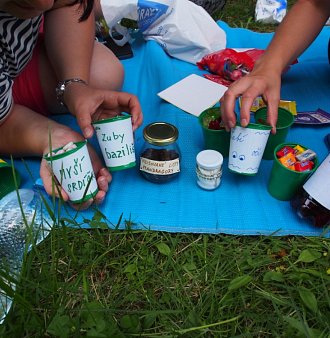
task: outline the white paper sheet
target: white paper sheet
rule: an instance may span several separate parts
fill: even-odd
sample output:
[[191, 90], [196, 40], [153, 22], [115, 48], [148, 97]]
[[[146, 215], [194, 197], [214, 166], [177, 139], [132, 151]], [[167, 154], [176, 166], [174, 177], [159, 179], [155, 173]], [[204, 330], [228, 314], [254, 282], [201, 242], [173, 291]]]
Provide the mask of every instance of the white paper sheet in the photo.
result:
[[158, 93], [158, 96], [179, 108], [193, 115], [198, 116], [206, 109], [215, 105], [223, 95], [227, 89], [227, 87], [195, 74], [192, 74], [162, 91]]

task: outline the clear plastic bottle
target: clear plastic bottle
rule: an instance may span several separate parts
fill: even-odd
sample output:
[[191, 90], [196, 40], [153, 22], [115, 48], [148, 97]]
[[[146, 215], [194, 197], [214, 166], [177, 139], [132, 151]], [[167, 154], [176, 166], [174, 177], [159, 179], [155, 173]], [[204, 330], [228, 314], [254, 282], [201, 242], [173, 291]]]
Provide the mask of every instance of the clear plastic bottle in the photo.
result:
[[172, 180], [177, 177], [180, 171], [180, 162], [181, 154], [177, 143], [178, 135], [178, 130], [174, 125], [164, 122], [155, 122], [146, 126], [143, 131], [143, 134], [145, 141], [140, 157], [140, 173], [148, 180], [155, 183], [164, 183]]
[[312, 223], [314, 226], [323, 227], [330, 224], [330, 153], [326, 158], [312, 175], [305, 183], [296, 195], [291, 201], [291, 206], [296, 210], [297, 214], [300, 218], [305, 219]]
[[[0, 200], [0, 277], [14, 292], [16, 287], [12, 280], [18, 280], [22, 266], [24, 255], [27, 252], [35, 245], [41, 242], [49, 233], [52, 225], [52, 221], [47, 211], [45, 203], [49, 202], [46, 196], [42, 197], [42, 192], [30, 189], [19, 189], [8, 194]], [[0, 324], [2, 323], [10, 309], [12, 304], [12, 298], [6, 294], [6, 292], [0, 288]]]

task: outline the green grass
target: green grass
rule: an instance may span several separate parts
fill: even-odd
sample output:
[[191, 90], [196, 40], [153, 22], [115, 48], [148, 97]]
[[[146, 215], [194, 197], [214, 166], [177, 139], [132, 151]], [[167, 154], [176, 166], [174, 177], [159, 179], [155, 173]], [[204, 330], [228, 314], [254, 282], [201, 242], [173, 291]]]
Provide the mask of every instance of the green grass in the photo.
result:
[[[88, 230], [67, 228], [57, 224], [45, 240], [26, 255], [13, 306], [0, 330], [0, 337], [165, 337], [319, 337], [330, 338], [330, 240], [321, 238], [211, 235], [183, 234], [130, 230], [131, 223], [127, 221], [127, 230], [106, 230], [96, 228], [107, 225], [99, 214], [92, 221], [93, 229]], [[253, 28], [262, 32], [270, 29], [253, 22], [253, 17], [255, 1], [246, 0], [242, 1], [228, 1], [223, 11], [217, 14], [233, 26]]]

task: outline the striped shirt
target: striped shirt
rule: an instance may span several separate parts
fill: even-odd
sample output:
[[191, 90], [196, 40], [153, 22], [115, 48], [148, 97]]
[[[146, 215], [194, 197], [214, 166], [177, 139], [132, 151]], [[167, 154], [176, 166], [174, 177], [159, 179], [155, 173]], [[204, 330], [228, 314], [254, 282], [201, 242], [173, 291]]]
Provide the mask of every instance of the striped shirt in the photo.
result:
[[4, 12], [0, 11], [0, 120], [4, 118], [9, 112], [13, 103], [12, 94], [13, 79], [19, 74], [29, 61], [31, 59], [33, 50], [36, 44], [42, 17], [40, 16], [30, 19], [19, 19]]

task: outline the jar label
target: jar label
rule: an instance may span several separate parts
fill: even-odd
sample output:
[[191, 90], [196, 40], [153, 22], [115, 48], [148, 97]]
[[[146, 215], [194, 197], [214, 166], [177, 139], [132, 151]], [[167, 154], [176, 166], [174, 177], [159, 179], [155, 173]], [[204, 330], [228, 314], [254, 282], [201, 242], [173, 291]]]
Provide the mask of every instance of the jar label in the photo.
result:
[[303, 186], [304, 190], [312, 197], [323, 206], [329, 210], [330, 210], [330, 197], [329, 193], [330, 189], [330, 153], [317, 169], [314, 173]]
[[218, 187], [220, 183], [222, 174], [222, 170], [221, 167], [214, 169], [209, 170], [202, 168], [197, 165], [196, 169], [197, 179], [197, 184], [203, 188], [209, 190], [210, 190], [214, 189]]
[[179, 158], [167, 161], [157, 161], [142, 157], [140, 159], [140, 170], [151, 174], [160, 175], [170, 175], [175, 173], [180, 172], [180, 167]]

